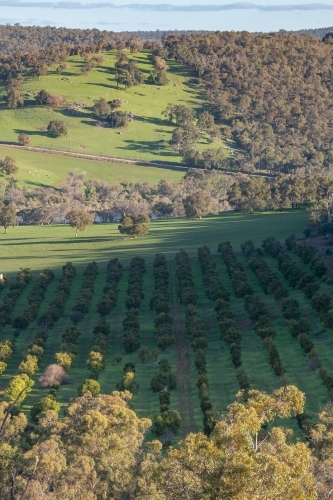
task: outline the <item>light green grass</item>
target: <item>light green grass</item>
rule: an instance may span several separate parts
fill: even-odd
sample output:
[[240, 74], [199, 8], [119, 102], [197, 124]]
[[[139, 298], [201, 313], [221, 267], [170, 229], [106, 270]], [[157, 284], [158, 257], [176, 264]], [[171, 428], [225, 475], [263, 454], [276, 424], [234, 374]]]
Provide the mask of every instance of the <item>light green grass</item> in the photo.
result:
[[[15, 110], [7, 110], [4, 103], [0, 111], [0, 136], [2, 142], [16, 142], [18, 133], [28, 133], [31, 137], [31, 145], [34, 146], [111, 156], [178, 163], [181, 159], [168, 143], [175, 125], [169, 125], [161, 116], [161, 111], [165, 109], [169, 102], [182, 104], [201, 110], [206, 106], [199, 88], [191, 83], [191, 76], [175, 61], [168, 61], [170, 68], [168, 73], [170, 81], [168, 85], [160, 87], [150, 84], [147, 80], [153, 67], [149, 61], [149, 50], [129, 57], [137, 61], [140, 68], [144, 73], [146, 80], [144, 84], [125, 90], [117, 90], [114, 76], [115, 72], [116, 50], [105, 54], [105, 61], [86, 77], [80, 72], [84, 62], [79, 56], [70, 57], [68, 61], [69, 68], [60, 77], [56, 74], [54, 66], [45, 77], [27, 79], [24, 85], [24, 92], [30, 95], [31, 104]], [[120, 97], [124, 102], [121, 109], [133, 112], [135, 119], [128, 127], [118, 130], [96, 126], [96, 121], [91, 115], [91, 109], [95, 100], [101, 97], [110, 100]], [[84, 116], [76, 117], [64, 115], [62, 110], [33, 105], [33, 96], [42, 89], [64, 96], [69, 102], [81, 101], [86, 104]], [[68, 136], [53, 139], [43, 130], [52, 119], [63, 119], [69, 128]], [[207, 143], [207, 139], [203, 138], [199, 145], [199, 149], [213, 147]]]
[[57, 271], [68, 261], [72, 261], [80, 273], [89, 261], [96, 260], [101, 270], [105, 269], [106, 264], [111, 257], [118, 257], [126, 266], [134, 255], [138, 255], [146, 259], [147, 263], [152, 262], [157, 252], [165, 253], [167, 260], [173, 259], [176, 252], [182, 247], [192, 256], [196, 256], [198, 247], [205, 244], [209, 246], [214, 254], [219, 243], [224, 240], [230, 240], [237, 251], [246, 239], [252, 238], [259, 245], [269, 234], [283, 241], [291, 233], [300, 234], [306, 224], [306, 211], [287, 211], [281, 213], [273, 212], [250, 215], [227, 212], [219, 216], [210, 216], [201, 220], [171, 219], [152, 221], [149, 235], [137, 238], [122, 239], [117, 228], [118, 224], [96, 224], [75, 238], [73, 228], [65, 225], [37, 226], [21, 226], [10, 229], [8, 235], [0, 233], [0, 272], [16, 273], [21, 266], [31, 267], [34, 272], [49, 267]]
[[150, 166], [143, 166], [132, 164], [97, 161], [90, 160], [29, 151], [3, 147], [0, 147], [0, 159], [6, 156], [15, 157], [19, 171], [16, 177], [21, 187], [24, 185], [30, 188], [35, 188], [49, 186], [60, 187], [67, 177], [70, 170], [77, 170], [81, 172], [86, 172], [86, 179], [92, 179], [106, 182], [110, 184], [114, 184], [126, 180], [133, 182], [143, 181], [151, 183], [156, 183], [162, 179], [167, 179], [178, 181], [183, 177], [184, 172], [170, 169]]

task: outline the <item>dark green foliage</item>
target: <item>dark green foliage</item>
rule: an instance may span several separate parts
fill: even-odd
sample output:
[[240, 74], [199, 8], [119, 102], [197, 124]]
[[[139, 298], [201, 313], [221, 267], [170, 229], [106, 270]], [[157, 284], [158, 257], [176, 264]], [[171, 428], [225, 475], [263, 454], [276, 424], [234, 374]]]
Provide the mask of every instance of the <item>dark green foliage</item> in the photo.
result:
[[97, 304], [97, 310], [102, 317], [110, 313], [116, 304], [118, 292], [118, 284], [122, 275], [122, 266], [117, 258], [109, 261], [107, 268], [107, 284], [103, 288], [103, 294], [101, 299]]
[[9, 290], [5, 296], [0, 307], [0, 330], [5, 325], [10, 323], [10, 317], [15, 307], [16, 303], [24, 290], [32, 278], [31, 270], [27, 268], [21, 268], [17, 274], [16, 281], [11, 284]]
[[88, 313], [89, 309], [89, 305], [94, 292], [94, 282], [98, 274], [98, 268], [96, 262], [90, 262], [84, 272], [84, 277], [81, 289], [79, 295], [77, 296], [75, 304], [72, 311], [77, 311], [83, 314]]
[[75, 268], [69, 261], [62, 269], [62, 276], [56, 289], [54, 297], [50, 303], [46, 312], [39, 318], [38, 323], [41, 326], [45, 328], [52, 328], [56, 321], [60, 318], [63, 313], [64, 308], [70, 293], [70, 288], [76, 274]]
[[165, 389], [172, 390], [176, 388], [177, 382], [176, 376], [172, 373], [171, 369], [171, 365], [169, 363], [166, 359], [161, 359], [159, 363], [160, 368], [158, 372], [155, 374], [151, 380], [151, 387], [154, 392], [159, 392]]
[[168, 410], [162, 412], [153, 419], [152, 432], [158, 436], [164, 435], [167, 431], [171, 431], [175, 434], [179, 431], [181, 424], [181, 418], [179, 414], [176, 410]]
[[143, 296], [142, 290], [143, 286], [143, 277], [145, 270], [145, 263], [143, 259], [139, 257], [135, 257], [131, 261], [128, 281], [127, 298], [125, 303], [127, 310], [125, 318], [123, 322], [123, 340], [122, 342], [126, 353], [130, 353], [135, 351], [140, 348], [140, 340], [139, 335], [140, 325], [139, 323], [140, 307]]
[[33, 287], [27, 300], [28, 304], [25, 308], [21, 314], [14, 319], [13, 324], [14, 328], [21, 329], [27, 328], [29, 326], [30, 322], [34, 320], [37, 316], [39, 308], [46, 294], [47, 288], [50, 283], [54, 278], [54, 273], [50, 269], [46, 269], [41, 272], [38, 278]]
[[155, 288], [153, 296], [150, 301], [150, 307], [155, 311], [154, 326], [155, 324], [154, 332], [157, 339], [158, 347], [163, 351], [169, 347], [174, 343], [173, 322], [173, 317], [169, 314], [170, 308], [170, 299], [169, 274], [165, 257], [163, 254], [156, 254], [153, 265], [153, 269]]
[[90, 373], [92, 379], [98, 379], [100, 372], [104, 370], [105, 366], [105, 362], [107, 354], [108, 348], [108, 339], [110, 332], [110, 327], [103, 317], [95, 327], [93, 331], [94, 337], [92, 345], [90, 352], [97, 352], [101, 354], [103, 358], [101, 364], [95, 366], [89, 366]]

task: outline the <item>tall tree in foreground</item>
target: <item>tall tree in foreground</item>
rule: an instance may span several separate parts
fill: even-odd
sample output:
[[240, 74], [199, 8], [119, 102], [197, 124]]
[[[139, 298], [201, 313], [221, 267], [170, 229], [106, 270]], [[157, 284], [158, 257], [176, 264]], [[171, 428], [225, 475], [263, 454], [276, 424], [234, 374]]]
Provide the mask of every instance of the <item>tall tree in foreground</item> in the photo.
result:
[[82, 209], [74, 209], [67, 213], [66, 218], [69, 222], [70, 226], [76, 229], [75, 235], [77, 238], [78, 234], [78, 231], [83, 231], [88, 227], [94, 224], [91, 216], [89, 213]]
[[312, 475], [310, 470], [311, 456], [308, 446], [300, 442], [292, 443], [290, 439], [292, 431], [281, 427], [271, 427], [276, 417], [287, 418], [303, 412], [305, 397], [295, 386], [287, 386], [273, 392], [272, 395], [253, 390], [246, 392], [242, 391], [237, 395], [239, 400], [230, 405], [226, 414], [217, 424], [211, 436], [207, 437], [203, 434], [190, 434], [180, 445], [178, 449], [172, 449], [163, 463], [159, 479], [163, 492], [169, 500], [203, 499], [212, 500], [228, 499], [233, 500], [255, 500], [259, 499], [272, 500], [315, 500], [317, 496]]

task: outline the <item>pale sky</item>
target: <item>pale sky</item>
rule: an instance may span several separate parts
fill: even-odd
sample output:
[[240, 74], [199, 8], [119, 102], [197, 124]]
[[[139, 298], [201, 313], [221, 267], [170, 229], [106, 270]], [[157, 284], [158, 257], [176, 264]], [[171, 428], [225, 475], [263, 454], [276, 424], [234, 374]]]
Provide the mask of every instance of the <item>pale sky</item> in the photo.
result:
[[0, 24], [49, 25], [58, 27], [63, 26], [74, 28], [96, 28], [114, 31], [186, 29], [219, 30], [276, 31], [280, 29], [295, 30], [306, 28], [315, 28], [333, 26], [333, 0], [325, 0], [321, 2], [301, 0], [254, 0], [250, 1], [216, 0], [136, 0], [115, 0], [111, 2], [107, 0], [0, 0]]

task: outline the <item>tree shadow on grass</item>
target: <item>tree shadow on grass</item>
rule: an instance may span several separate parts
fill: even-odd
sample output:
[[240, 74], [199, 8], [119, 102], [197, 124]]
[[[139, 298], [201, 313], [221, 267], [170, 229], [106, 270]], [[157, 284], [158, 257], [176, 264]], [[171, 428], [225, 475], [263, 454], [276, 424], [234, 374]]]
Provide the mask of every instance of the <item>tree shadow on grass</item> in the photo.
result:
[[[87, 125], [96, 127], [98, 123], [100, 123], [99, 121], [91, 119], [92, 120], [81, 120], [81, 123]], [[103, 128], [102, 126], [101, 128]]]
[[168, 147], [168, 143], [162, 140], [158, 141], [144, 141], [126, 140], [123, 142], [127, 143], [127, 146], [118, 148], [121, 149], [132, 151], [148, 152], [153, 155], [158, 156], [156, 157], [170, 156], [170, 151]]
[[160, 118], [154, 117], [139, 116], [135, 116], [135, 121], [139, 121], [144, 123], [148, 123], [160, 126], [166, 125], [166, 121]]
[[17, 134], [25, 133], [31, 136], [38, 136], [51, 137], [51, 135], [46, 131], [35, 131], [20, 129], [14, 129], [14, 132]]
[[108, 84], [102, 83], [97, 83], [87, 82], [84, 84], [94, 86], [99, 86], [105, 88], [110, 89], [114, 88], [115, 84], [114, 86]]

